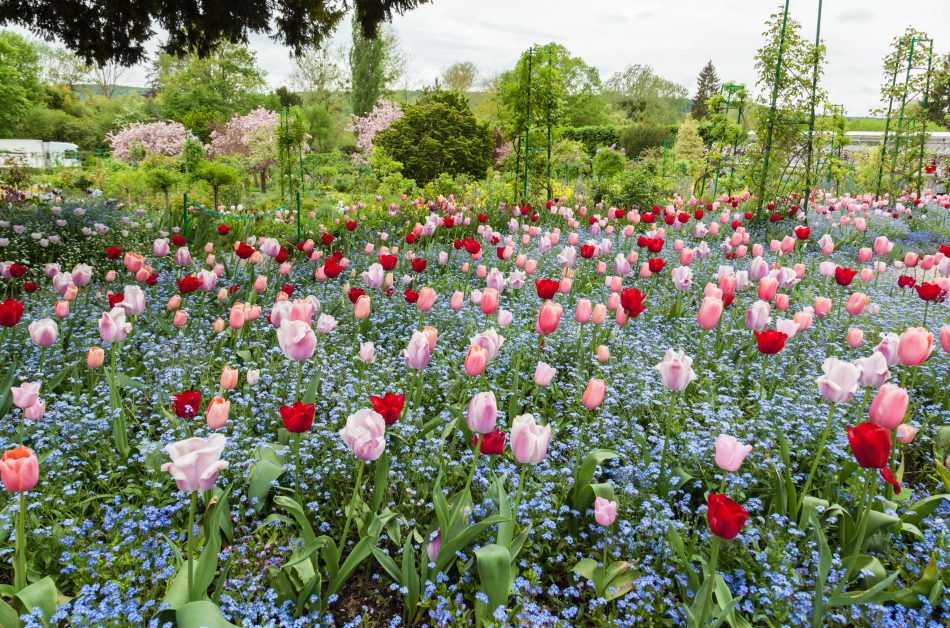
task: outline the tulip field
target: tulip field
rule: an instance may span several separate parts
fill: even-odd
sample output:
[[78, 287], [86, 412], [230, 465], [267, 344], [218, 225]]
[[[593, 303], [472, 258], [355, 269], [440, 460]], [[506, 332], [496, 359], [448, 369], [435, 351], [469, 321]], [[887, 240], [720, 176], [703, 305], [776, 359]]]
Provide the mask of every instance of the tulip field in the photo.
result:
[[3, 505], [0, 517], [0, 626], [505, 626], [947, 626], [950, 574], [950, 197], [927, 192], [897, 199], [816, 192], [806, 211], [794, 197], [768, 204], [758, 216], [748, 192], [707, 201], [674, 196], [651, 208], [617, 209], [572, 194], [543, 204], [482, 206], [475, 198], [367, 197], [300, 217], [301, 237], [290, 209], [254, 219], [236, 209], [142, 210], [94, 197], [57, 197], [0, 210], [0, 397]]

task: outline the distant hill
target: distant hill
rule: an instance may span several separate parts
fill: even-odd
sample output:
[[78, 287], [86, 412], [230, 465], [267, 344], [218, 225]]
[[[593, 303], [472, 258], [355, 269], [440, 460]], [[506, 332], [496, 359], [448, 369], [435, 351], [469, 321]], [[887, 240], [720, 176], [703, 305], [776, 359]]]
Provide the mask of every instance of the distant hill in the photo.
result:
[[[141, 95], [149, 91], [149, 88], [145, 87], [121, 85], [117, 85], [114, 89], [113, 97], [120, 97], [131, 93], [135, 93]], [[98, 94], [98, 86], [94, 84], [77, 84], [75, 87], [76, 91], [81, 94], [84, 93]]]

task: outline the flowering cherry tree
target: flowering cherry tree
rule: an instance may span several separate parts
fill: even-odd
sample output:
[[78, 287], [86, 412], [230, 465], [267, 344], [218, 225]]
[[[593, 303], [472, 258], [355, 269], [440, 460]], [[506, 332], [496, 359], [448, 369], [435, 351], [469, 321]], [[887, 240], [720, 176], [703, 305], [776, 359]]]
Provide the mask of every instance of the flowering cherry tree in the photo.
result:
[[135, 123], [126, 126], [116, 133], [107, 135], [112, 156], [116, 159], [130, 163], [139, 161], [150, 153], [172, 157], [176, 157], [181, 154], [186, 138], [187, 131], [181, 123], [176, 122], [154, 121], [155, 122]]
[[354, 160], [358, 163], [365, 163], [372, 153], [373, 149], [373, 139], [376, 134], [386, 129], [403, 116], [403, 112], [394, 101], [380, 99], [374, 108], [364, 116], [354, 116], [353, 122], [350, 128], [357, 134], [356, 143], [359, 153], [354, 154]]
[[245, 164], [249, 170], [260, 174], [262, 190], [266, 189], [266, 171], [275, 164], [277, 156], [276, 136], [279, 120], [278, 114], [261, 107], [245, 115], [235, 115], [227, 123], [223, 131], [212, 131], [209, 152], [212, 157], [236, 157]]

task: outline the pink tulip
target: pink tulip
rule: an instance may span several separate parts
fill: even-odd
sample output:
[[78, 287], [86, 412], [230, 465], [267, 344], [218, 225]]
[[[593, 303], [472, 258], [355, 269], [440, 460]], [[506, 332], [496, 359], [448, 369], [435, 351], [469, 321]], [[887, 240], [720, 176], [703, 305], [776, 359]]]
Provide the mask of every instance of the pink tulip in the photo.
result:
[[602, 363], [606, 363], [610, 357], [610, 351], [607, 346], [602, 344], [597, 346], [596, 351], [596, 356], [598, 361]]
[[285, 356], [289, 359], [297, 361], [304, 361], [312, 357], [315, 350], [317, 339], [311, 327], [304, 322], [300, 321], [284, 320], [277, 332], [279, 345]]
[[236, 388], [239, 376], [239, 371], [227, 365], [223, 367], [219, 382], [221, 388], [225, 390], [232, 390]]
[[858, 388], [859, 368], [853, 364], [838, 359], [834, 357], [828, 357], [822, 365], [823, 373], [816, 381], [823, 396], [831, 403], [846, 403], [852, 400]]
[[823, 317], [829, 314], [831, 309], [831, 301], [829, 298], [820, 296], [816, 298], [813, 306], [815, 315]]
[[940, 342], [942, 348], [945, 353], [950, 353], [950, 325], [943, 325], [940, 330], [939, 338]]
[[597, 523], [603, 527], [610, 527], [616, 521], [617, 513], [617, 502], [608, 500], [599, 496], [595, 498], [593, 507], [594, 513], [594, 518]]
[[220, 434], [213, 434], [207, 438], [194, 437], [166, 445], [166, 450], [172, 461], [162, 465], [161, 470], [170, 474], [175, 481], [178, 489], [185, 492], [208, 491], [214, 485], [218, 472], [227, 468], [228, 463], [219, 459], [226, 444], [226, 438]]
[[868, 295], [860, 292], [855, 292], [850, 295], [845, 307], [848, 313], [852, 315], [860, 315], [863, 311], [869, 300]]
[[206, 412], [206, 421], [208, 426], [212, 429], [219, 429], [225, 425], [229, 415], [230, 405], [230, 401], [224, 399], [219, 396], [211, 400]]
[[463, 307], [464, 303], [464, 293], [461, 291], [455, 291], [452, 296], [450, 304], [450, 308], [455, 311], [459, 311]]
[[482, 374], [486, 368], [487, 358], [487, 352], [483, 347], [476, 345], [470, 345], [464, 361], [464, 369], [470, 377], [476, 377]]
[[697, 322], [701, 328], [708, 330], [711, 329], [717, 325], [722, 315], [724, 305], [722, 299], [708, 296], [703, 299], [697, 315]]
[[894, 384], [885, 383], [878, 390], [869, 408], [869, 416], [872, 422], [886, 429], [893, 430], [903, 423], [907, 411], [909, 399], [907, 391]]
[[541, 387], [545, 387], [549, 385], [556, 374], [557, 370], [544, 362], [539, 361], [536, 366], [533, 378], [535, 384]]
[[496, 312], [498, 308], [499, 298], [499, 294], [497, 290], [493, 288], [486, 288], [481, 295], [480, 306], [483, 313], [487, 316]]
[[352, 453], [365, 462], [370, 462], [378, 459], [385, 449], [385, 421], [381, 415], [370, 409], [361, 409], [348, 417], [345, 426], [339, 433], [345, 444]]
[[898, 348], [898, 355], [901, 362], [906, 365], [911, 366], [918, 366], [924, 363], [933, 351], [934, 349], [932, 332], [922, 327], [915, 328], [909, 328], [900, 336]]
[[418, 308], [424, 312], [430, 311], [433, 306], [437, 296], [436, 290], [428, 286], [424, 286], [419, 292], [416, 304]]
[[492, 391], [483, 391], [475, 394], [470, 401], [467, 407], [466, 418], [466, 422], [470, 431], [480, 434], [491, 432], [495, 427], [497, 416], [497, 405], [495, 396]]
[[510, 445], [513, 456], [519, 464], [539, 464], [545, 458], [550, 441], [552, 432], [550, 424], [542, 426], [537, 424], [532, 413], [514, 417], [510, 434]]
[[759, 280], [758, 285], [757, 294], [759, 299], [765, 301], [771, 301], [774, 297], [776, 293], [778, 285], [778, 280], [770, 276], [766, 276]]
[[902, 424], [897, 427], [896, 433], [896, 437], [899, 442], [906, 445], [912, 443], [918, 430], [917, 428], [909, 424]]
[[0, 459], [0, 477], [6, 489], [11, 492], [24, 492], [32, 490], [38, 482], [39, 476], [39, 461], [32, 449], [21, 445], [4, 453]]
[[586, 298], [582, 298], [578, 300], [575, 311], [575, 321], [580, 324], [586, 324], [591, 320], [592, 312], [592, 306], [590, 300]]
[[[173, 319], [173, 323], [174, 327], [180, 329], [184, 327], [188, 323], [189, 315], [187, 311], [183, 309], [180, 309], [175, 312]], [[219, 333], [221, 330], [215, 329], [216, 333]], [[222, 328], [223, 330], [223, 320], [222, 322]]]
[[103, 342], [112, 343], [121, 342], [127, 339], [128, 334], [131, 330], [131, 323], [126, 322], [126, 310], [118, 306], [103, 314], [99, 322], [99, 328], [100, 336]]
[[603, 402], [606, 391], [606, 383], [603, 379], [591, 378], [588, 383], [586, 388], [582, 396], [582, 403], [587, 410], [596, 410]]
[[424, 331], [415, 331], [412, 336], [405, 350], [403, 350], [403, 355], [405, 359], [405, 365], [409, 368], [416, 370], [423, 370], [427, 367], [431, 354], [432, 348], [429, 341], [429, 335]]
[[672, 349], [668, 349], [662, 361], [654, 367], [661, 375], [664, 385], [672, 391], [682, 392], [691, 382], [698, 378], [691, 366], [692, 362], [692, 358], [686, 355], [684, 351], [675, 351]]
[[846, 338], [846, 342], [850, 347], [855, 348], [859, 346], [863, 343], [864, 335], [863, 329], [858, 328], [850, 328], [847, 333]]
[[33, 343], [40, 347], [48, 347], [55, 343], [58, 335], [58, 326], [55, 321], [49, 318], [45, 318], [32, 322], [28, 327], [28, 332]]
[[548, 300], [543, 303], [539, 311], [535, 327], [538, 334], [546, 336], [551, 334], [558, 328], [563, 311], [562, 306], [555, 302]]
[[86, 362], [88, 368], [95, 369], [100, 368], [104, 362], [104, 351], [99, 347], [94, 346], [89, 349], [86, 356]]
[[737, 472], [745, 459], [752, 449], [752, 445], [745, 445], [739, 442], [735, 437], [728, 435], [720, 434], [715, 441], [715, 464], [724, 471], [731, 472]]
[[14, 405], [23, 410], [35, 405], [39, 400], [39, 391], [41, 387], [41, 382], [24, 382], [18, 387], [11, 387], [10, 390]]
[[371, 300], [369, 296], [364, 294], [359, 296], [359, 297], [354, 305], [354, 317], [358, 320], [365, 320], [370, 316], [371, 310]]

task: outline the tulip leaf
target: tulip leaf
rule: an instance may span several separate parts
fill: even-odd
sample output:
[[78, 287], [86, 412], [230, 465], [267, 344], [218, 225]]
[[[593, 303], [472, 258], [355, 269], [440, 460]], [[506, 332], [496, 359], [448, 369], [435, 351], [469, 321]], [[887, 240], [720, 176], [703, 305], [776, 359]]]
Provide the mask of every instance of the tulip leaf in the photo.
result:
[[508, 517], [509, 521], [499, 524], [498, 533], [496, 539], [497, 544], [507, 548], [509, 547], [514, 536], [515, 526], [505, 484], [506, 476], [502, 476], [495, 479], [496, 498], [498, 503], [498, 513], [503, 516]]
[[316, 538], [308, 518], [301, 505], [293, 499], [285, 496], [279, 496], [274, 499], [275, 504], [287, 510], [293, 517], [299, 529], [302, 538], [305, 543], [312, 543]]
[[869, 589], [864, 591], [859, 591], [847, 593], [835, 596], [829, 600], [826, 606], [832, 608], [872, 602], [878, 594], [882, 592], [897, 578], [899, 574], [895, 572]]
[[906, 529], [906, 524], [911, 524], [918, 527], [926, 517], [927, 518], [939, 505], [942, 501], [950, 498], [947, 494], [933, 495], [923, 499], [908, 507], [908, 511], [899, 518]]
[[12, 395], [10, 391], [14, 381], [15, 375], [18, 365], [16, 361], [11, 361], [10, 365], [4, 377], [0, 382], [0, 416], [6, 415], [12, 400]]
[[390, 466], [390, 462], [387, 452], [384, 450], [380, 457], [375, 461], [375, 476], [372, 500], [372, 512], [377, 512], [385, 499], [388, 482]]
[[335, 576], [330, 579], [327, 594], [329, 596], [337, 593], [342, 585], [349, 577], [359, 564], [372, 554], [372, 549], [375, 544], [375, 539], [368, 537], [364, 537], [356, 544]]
[[248, 483], [247, 496], [256, 512], [260, 512], [265, 505], [273, 482], [277, 480], [283, 473], [285, 469], [284, 465], [278, 464], [267, 458], [260, 458], [252, 464], [248, 476]]
[[455, 557], [457, 552], [470, 545], [474, 542], [475, 538], [489, 527], [506, 521], [508, 518], [498, 515], [492, 515], [478, 522], [467, 528], [448, 541], [443, 536], [443, 541], [441, 546], [439, 555], [436, 560], [436, 571], [440, 572], [444, 571]]
[[[596, 449], [587, 455], [575, 474], [574, 481], [569, 493], [568, 499], [573, 509], [579, 512], [586, 510], [586, 505], [582, 493], [584, 488], [591, 484], [595, 472], [598, 466], [608, 460], [620, 457], [616, 452], [608, 449]], [[592, 496], [589, 501], [594, 501]]]
[[479, 590], [489, 598], [487, 610], [480, 601], [476, 602], [476, 614], [490, 621], [494, 610], [501, 606], [506, 606], [512, 582], [511, 558], [507, 548], [497, 544], [488, 544], [475, 551], [477, 561], [479, 577]]
[[14, 608], [0, 598], [0, 626], [19, 626], [19, 615]]
[[321, 379], [319, 374], [313, 377], [308, 384], [302, 399], [302, 404], [314, 404]]
[[372, 552], [377, 561], [381, 566], [393, 580], [397, 584], [404, 586], [402, 580], [402, 574], [394, 559], [377, 546], [372, 547]]
[[15, 594], [14, 599], [17, 606], [20, 610], [20, 614], [30, 614], [34, 609], [39, 608], [45, 622], [49, 622], [55, 613], [60, 603], [60, 595], [55, 583], [51, 577], [47, 576], [25, 587]]
[[591, 558], [586, 558], [581, 560], [573, 567], [573, 571], [581, 575], [593, 583], [598, 567], [598, 562]]
[[[411, 536], [409, 536], [403, 546], [401, 573], [402, 576], [401, 585], [407, 589], [407, 593], [404, 602], [407, 613], [407, 623], [411, 623], [419, 600], [420, 590], [420, 577], [416, 570], [415, 553], [411, 543]], [[422, 555], [423, 580], [425, 578], [426, 560], [427, 556]], [[427, 551], [423, 548], [423, 552]]]
[[199, 626], [202, 628], [236, 628], [235, 624], [230, 623], [226, 620], [217, 604], [207, 600], [201, 600], [186, 604], [177, 609], [176, 614], [175, 613], [177, 626]]

